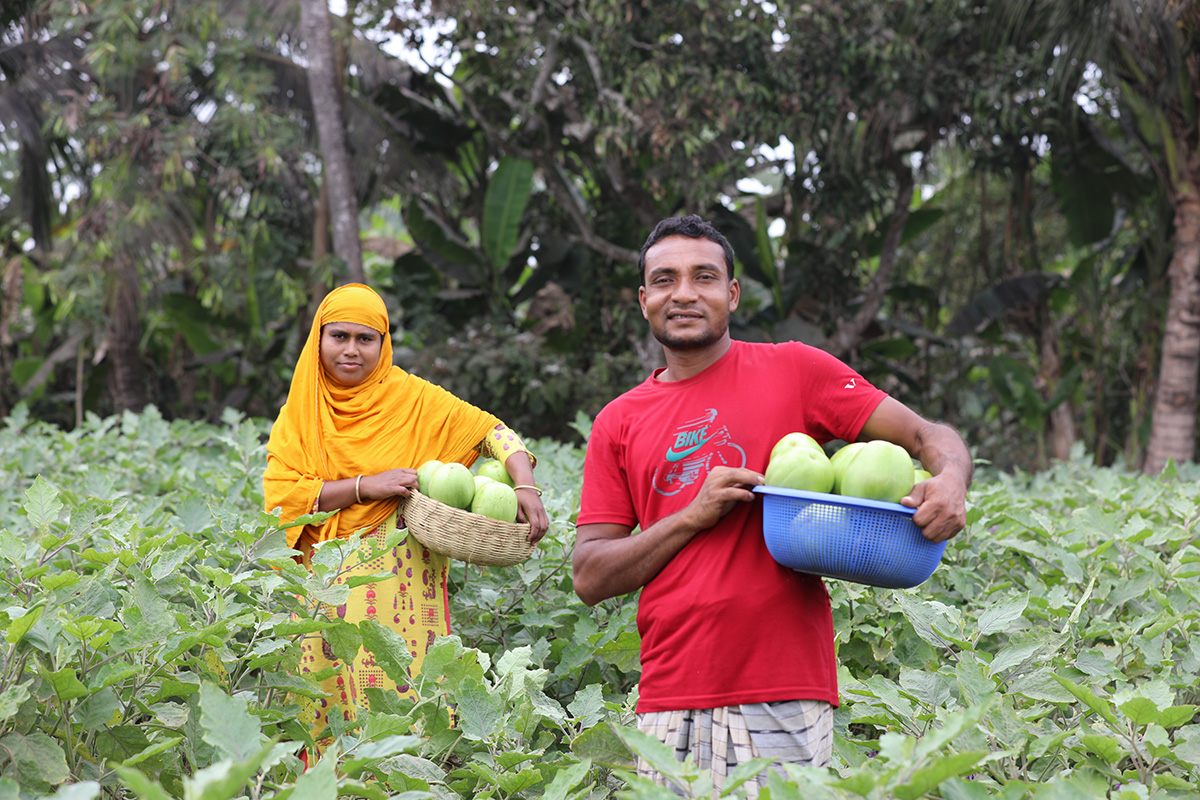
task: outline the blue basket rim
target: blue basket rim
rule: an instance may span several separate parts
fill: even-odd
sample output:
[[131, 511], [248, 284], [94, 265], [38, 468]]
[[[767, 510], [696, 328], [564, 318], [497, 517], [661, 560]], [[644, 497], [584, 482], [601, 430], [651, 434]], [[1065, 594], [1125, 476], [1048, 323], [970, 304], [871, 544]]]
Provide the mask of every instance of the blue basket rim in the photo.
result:
[[866, 508], [898, 512], [906, 514], [910, 516], [915, 513], [916, 509], [899, 504], [835, 494], [814, 492], [767, 485], [754, 486], [752, 491], [766, 495], [777, 495], [802, 499], [853, 508]]

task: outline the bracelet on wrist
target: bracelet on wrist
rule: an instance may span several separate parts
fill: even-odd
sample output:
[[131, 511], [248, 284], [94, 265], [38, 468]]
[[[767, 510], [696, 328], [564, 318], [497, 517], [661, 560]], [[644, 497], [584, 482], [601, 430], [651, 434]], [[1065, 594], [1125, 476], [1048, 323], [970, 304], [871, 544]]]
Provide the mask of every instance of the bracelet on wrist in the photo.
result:
[[356, 502], [360, 504], [363, 502], [361, 498], [360, 491], [360, 484], [362, 476], [361, 474], [357, 476], [355, 483], [355, 490]]
[[542, 491], [539, 487], [532, 485], [517, 485], [513, 487], [514, 491], [521, 489], [527, 489], [535, 491], [539, 497], [542, 496]]

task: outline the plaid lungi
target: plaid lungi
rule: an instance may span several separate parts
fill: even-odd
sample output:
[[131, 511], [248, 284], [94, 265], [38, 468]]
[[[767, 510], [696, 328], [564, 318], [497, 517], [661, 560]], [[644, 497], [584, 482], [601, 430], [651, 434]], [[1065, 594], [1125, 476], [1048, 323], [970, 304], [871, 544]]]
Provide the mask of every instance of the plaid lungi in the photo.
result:
[[[827, 767], [831, 764], [833, 736], [833, 708], [828, 702], [815, 700], [796, 700], [723, 707], [708, 709], [650, 712], [637, 715], [639, 730], [674, 748], [676, 758], [682, 762], [690, 753], [700, 770], [709, 769], [716, 797], [723, 790], [727, 777], [738, 764], [760, 757], [773, 759], [771, 768], [782, 772], [782, 763]], [[652, 779], [658, 784], [667, 785], [667, 781], [639, 758], [637, 766], [638, 775]], [[759, 788], [765, 785], [767, 772], [763, 771], [757, 779], [744, 785], [748, 797], [757, 797]]]

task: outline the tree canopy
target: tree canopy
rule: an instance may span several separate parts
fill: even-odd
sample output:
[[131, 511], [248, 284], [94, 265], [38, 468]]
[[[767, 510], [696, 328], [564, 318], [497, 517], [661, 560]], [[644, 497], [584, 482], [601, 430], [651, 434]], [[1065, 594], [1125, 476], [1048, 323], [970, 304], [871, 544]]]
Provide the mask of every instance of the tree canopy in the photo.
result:
[[[744, 296], [734, 336], [762, 340], [800, 339], [829, 349], [917, 410], [959, 426], [980, 456], [1008, 466], [1041, 467], [1081, 446], [1102, 464], [1120, 460], [1151, 470], [1193, 456], [1199, 334], [1189, 310], [1200, 303], [1195, 202], [1197, 18], [1189, 4], [1116, 0], [993, 7], [952, 0], [779, 3], [725, 0], [669, 5], [612, 0], [563, 3], [454, 0], [400, 6], [363, 0], [330, 17], [331, 52], [314, 51], [297, 2], [100, 0], [86, 6], [55, 0], [6, 4], [0, 50], [0, 231], [6, 248], [0, 308], [0, 412], [21, 403], [60, 425], [153, 402], [170, 416], [217, 419], [226, 406], [269, 418], [279, 406], [313, 298], [356, 273], [336, 230], [346, 188], [354, 194], [365, 278], [389, 298], [400, 364], [495, 412], [526, 433], [572, 439], [576, 420], [641, 379], [658, 356], [635, 305], [637, 248], [660, 217], [695, 212], [714, 220], [734, 244]], [[353, 184], [330, 193], [334, 179], [319, 111], [340, 120]], [[336, 81], [339, 108], [312, 84], [313, 75]]]

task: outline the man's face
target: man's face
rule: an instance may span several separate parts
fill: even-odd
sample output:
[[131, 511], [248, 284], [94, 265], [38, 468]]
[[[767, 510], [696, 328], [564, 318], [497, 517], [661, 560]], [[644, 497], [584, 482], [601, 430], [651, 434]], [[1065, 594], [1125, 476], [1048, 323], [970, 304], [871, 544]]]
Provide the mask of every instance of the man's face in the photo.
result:
[[379, 332], [365, 325], [347, 322], [331, 322], [322, 327], [320, 346], [320, 361], [327, 377], [339, 384], [347, 386], [356, 386], [373, 372], [380, 358], [383, 338]]
[[655, 338], [667, 348], [675, 350], [692, 350], [705, 348], [721, 340], [727, 334], [730, 314], [737, 308], [741, 290], [736, 280], [730, 280], [725, 264], [723, 248], [715, 242], [683, 236], [668, 236], [652, 246], [645, 254], [645, 282], [639, 289], [639, 303]]

